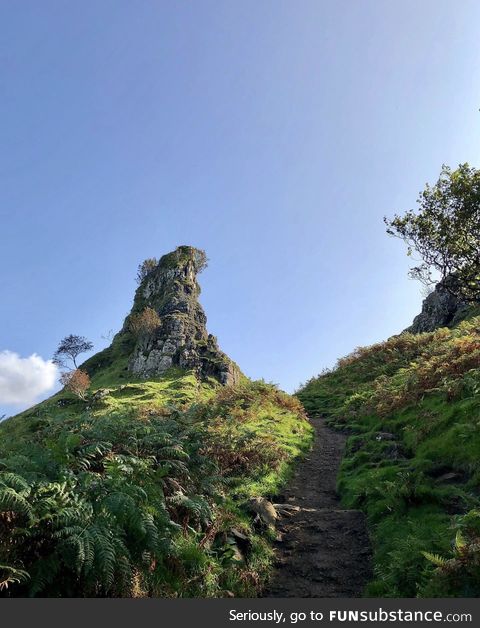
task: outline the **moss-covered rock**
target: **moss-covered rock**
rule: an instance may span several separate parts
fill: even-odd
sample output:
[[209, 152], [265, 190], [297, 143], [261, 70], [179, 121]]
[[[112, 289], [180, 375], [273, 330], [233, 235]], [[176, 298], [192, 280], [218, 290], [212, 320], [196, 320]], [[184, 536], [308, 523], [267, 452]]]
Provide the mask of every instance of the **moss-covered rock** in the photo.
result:
[[157, 266], [145, 276], [136, 293], [131, 313], [126, 319], [120, 336], [133, 336], [129, 323], [134, 315], [144, 312], [147, 308], [155, 311], [160, 319], [157, 327], [136, 335], [134, 339], [135, 343], [128, 360], [128, 369], [134, 374], [141, 377], [158, 376], [173, 367], [192, 370], [202, 377], [213, 377], [223, 384], [233, 384], [239, 381], [240, 373], [238, 368], [219, 348], [215, 337], [208, 333], [206, 327], [206, 315], [198, 300], [200, 292], [197, 276], [206, 265], [207, 260], [204, 252], [193, 247], [181, 246], [174, 251], [162, 257]]

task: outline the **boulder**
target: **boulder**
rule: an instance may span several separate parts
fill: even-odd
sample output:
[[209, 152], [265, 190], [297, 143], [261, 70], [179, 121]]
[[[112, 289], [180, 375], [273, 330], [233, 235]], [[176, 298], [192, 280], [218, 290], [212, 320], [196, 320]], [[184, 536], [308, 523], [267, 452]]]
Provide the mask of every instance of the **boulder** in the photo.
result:
[[415, 334], [434, 331], [439, 328], [448, 326], [462, 319], [468, 308], [467, 304], [463, 302], [453, 295], [447, 288], [449, 280], [448, 278], [437, 284], [433, 292], [424, 299], [421, 313], [416, 316], [411, 326], [404, 331]]

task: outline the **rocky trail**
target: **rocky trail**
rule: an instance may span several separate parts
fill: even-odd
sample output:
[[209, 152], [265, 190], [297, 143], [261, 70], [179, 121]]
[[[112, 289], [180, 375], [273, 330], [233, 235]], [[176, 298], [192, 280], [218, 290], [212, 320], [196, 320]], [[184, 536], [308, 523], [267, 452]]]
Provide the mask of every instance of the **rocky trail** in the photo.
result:
[[346, 437], [326, 426], [322, 419], [315, 419], [311, 420], [316, 430], [315, 441], [311, 452], [298, 466], [296, 473], [282, 494], [276, 501], [283, 502], [288, 508], [279, 510], [280, 518], [277, 524], [279, 538], [276, 544], [277, 562], [269, 585], [262, 597], [357, 597], [361, 595], [364, 587], [371, 577], [371, 551], [364, 516], [360, 511], [342, 509], [336, 490], [336, 480], [345, 445]]

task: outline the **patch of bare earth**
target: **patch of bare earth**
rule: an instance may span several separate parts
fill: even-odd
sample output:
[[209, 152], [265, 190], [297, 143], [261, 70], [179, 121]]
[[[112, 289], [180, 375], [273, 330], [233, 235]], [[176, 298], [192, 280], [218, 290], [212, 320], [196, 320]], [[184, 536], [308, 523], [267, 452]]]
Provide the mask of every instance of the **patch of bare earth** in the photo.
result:
[[322, 419], [313, 419], [316, 431], [315, 440], [311, 453], [299, 465], [295, 475], [283, 493], [276, 501], [288, 504], [278, 522], [279, 539], [276, 544], [276, 565], [269, 584], [262, 597], [298, 597], [315, 598], [360, 597], [366, 584], [371, 578], [371, 550], [364, 515], [359, 511], [342, 509], [336, 490], [336, 480], [346, 441], [345, 435], [328, 428]]

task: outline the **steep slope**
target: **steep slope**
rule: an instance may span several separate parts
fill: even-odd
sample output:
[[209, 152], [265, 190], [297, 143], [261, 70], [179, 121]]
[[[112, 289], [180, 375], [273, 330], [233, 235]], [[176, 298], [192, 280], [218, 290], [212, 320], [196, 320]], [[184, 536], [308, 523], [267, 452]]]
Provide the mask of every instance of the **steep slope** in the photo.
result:
[[136, 293], [133, 308], [110, 347], [89, 359], [80, 367], [91, 376], [91, 386], [85, 401], [64, 390], [46, 401], [0, 425], [0, 596], [195, 596], [256, 595], [268, 573], [272, 559], [271, 532], [256, 527], [248, 508], [249, 498], [274, 495], [289, 474], [293, 461], [310, 443], [312, 430], [298, 401], [268, 384], [248, 380], [206, 331], [206, 317], [198, 301], [199, 289], [196, 277], [204, 264], [204, 253], [191, 247], [182, 247], [162, 258], [143, 280]]
[[344, 507], [361, 509], [366, 513], [373, 544], [375, 575], [366, 592], [374, 596], [480, 596], [479, 548], [480, 530], [480, 318], [472, 313], [453, 327], [415, 334], [407, 332], [370, 347], [360, 348], [339, 361], [336, 368], [310, 380], [297, 394], [310, 415], [326, 417], [329, 424], [349, 434], [346, 453], [341, 469], [338, 485]]

